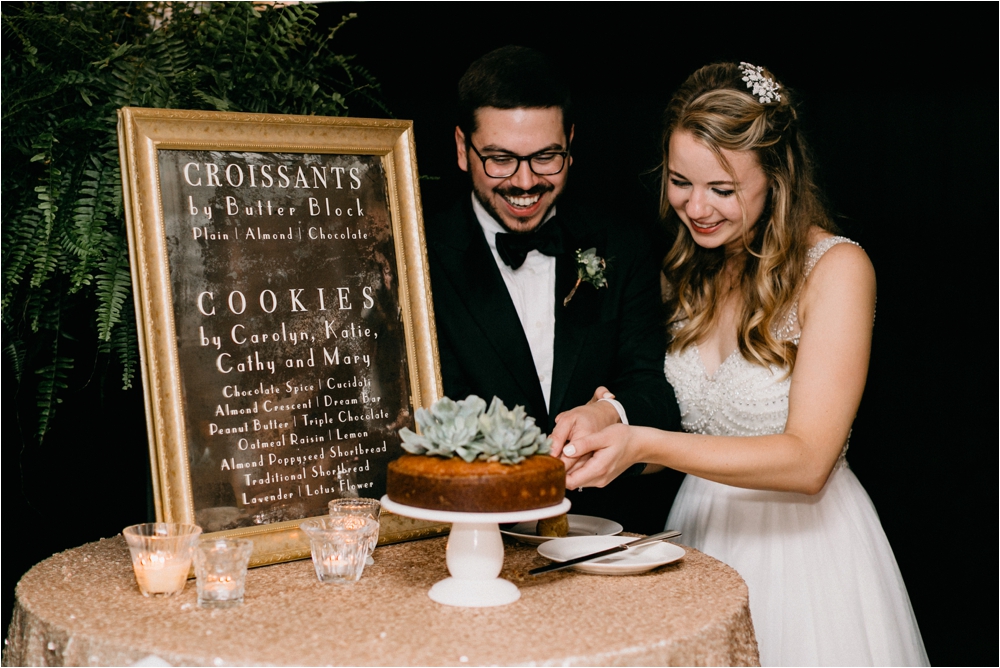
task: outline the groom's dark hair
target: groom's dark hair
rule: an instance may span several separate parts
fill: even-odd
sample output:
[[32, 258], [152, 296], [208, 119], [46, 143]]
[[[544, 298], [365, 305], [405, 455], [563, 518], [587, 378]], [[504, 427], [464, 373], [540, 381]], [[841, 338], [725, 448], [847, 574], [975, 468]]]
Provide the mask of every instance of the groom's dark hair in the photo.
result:
[[525, 47], [509, 45], [488, 53], [472, 63], [459, 81], [458, 92], [459, 126], [467, 138], [476, 130], [475, 111], [486, 106], [502, 109], [559, 107], [562, 111], [564, 129], [568, 138], [572, 126], [570, 88], [565, 78], [550, 58], [538, 51]]

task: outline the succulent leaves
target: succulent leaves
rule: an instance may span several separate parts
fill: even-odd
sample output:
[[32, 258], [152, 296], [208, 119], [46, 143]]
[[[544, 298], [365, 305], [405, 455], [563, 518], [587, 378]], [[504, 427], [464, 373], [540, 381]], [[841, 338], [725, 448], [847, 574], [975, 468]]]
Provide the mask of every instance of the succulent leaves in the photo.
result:
[[417, 409], [416, 420], [420, 428], [419, 434], [405, 428], [401, 429], [402, 447], [411, 454], [450, 457], [457, 455], [469, 463], [476, 460], [515, 464], [534, 454], [547, 454], [551, 447], [551, 440], [541, 432], [533, 417], [527, 416], [522, 405], [509, 410], [498, 397], [494, 397], [488, 411], [484, 400], [474, 394], [457, 402], [446, 397], [436, 401], [429, 409]]
[[607, 264], [605, 259], [597, 255], [596, 248], [591, 248], [584, 251], [577, 250], [576, 255], [578, 275], [579, 279], [585, 282], [591, 283], [596, 288], [607, 287], [607, 280], [605, 275], [605, 271]]
[[597, 289], [608, 286], [606, 275], [607, 261], [596, 253], [596, 247], [585, 250], [577, 249], [575, 253], [577, 273], [577, 280], [570, 292], [563, 300], [563, 305], [567, 306], [577, 291], [581, 283], [589, 283]]
[[487, 461], [499, 461], [506, 464], [515, 464], [534, 454], [546, 454], [550, 451], [551, 440], [542, 434], [534, 419], [526, 415], [523, 406], [515, 406], [513, 410], [508, 410], [499, 398], [494, 397], [488, 411], [479, 417], [479, 423], [485, 446], [484, 451]]
[[456, 402], [446, 397], [438, 400], [428, 409], [421, 408], [416, 411], [416, 420], [421, 430], [418, 435], [405, 427], [399, 431], [403, 441], [402, 446], [407, 452], [449, 458], [456, 454], [469, 463], [479, 455], [476, 442], [479, 438], [479, 419], [486, 407], [485, 401], [472, 394], [467, 399]]

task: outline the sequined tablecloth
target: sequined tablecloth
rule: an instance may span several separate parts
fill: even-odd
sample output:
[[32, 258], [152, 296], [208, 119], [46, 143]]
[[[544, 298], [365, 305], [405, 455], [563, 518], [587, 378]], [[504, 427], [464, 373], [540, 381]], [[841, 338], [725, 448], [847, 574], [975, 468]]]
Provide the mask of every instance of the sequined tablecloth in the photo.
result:
[[218, 610], [198, 609], [193, 579], [181, 594], [167, 599], [146, 599], [138, 592], [124, 540], [119, 535], [55, 555], [30, 569], [17, 586], [15, 608], [3, 655], [3, 665], [127, 665], [153, 656], [174, 665], [758, 665], [746, 585], [733, 569], [690, 548], [683, 560], [637, 576], [601, 576], [562, 571], [535, 578], [525, 575], [530, 568], [548, 563], [529, 546], [507, 545], [503, 576], [521, 588], [521, 600], [507, 606], [474, 609], [443, 606], [428, 599], [427, 590], [447, 575], [444, 537], [379, 547], [360, 581], [347, 587], [318, 583], [310, 560], [253, 568], [248, 575], [245, 603], [237, 608]]

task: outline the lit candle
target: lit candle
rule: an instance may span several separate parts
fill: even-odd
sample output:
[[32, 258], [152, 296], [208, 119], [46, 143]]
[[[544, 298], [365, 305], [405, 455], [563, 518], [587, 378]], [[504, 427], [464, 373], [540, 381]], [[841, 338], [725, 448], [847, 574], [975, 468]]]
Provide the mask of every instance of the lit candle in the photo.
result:
[[222, 575], [215, 578], [206, 578], [203, 587], [205, 594], [204, 598], [216, 600], [228, 600], [238, 597], [240, 587], [240, 583], [233, 580], [232, 576], [228, 575]]
[[324, 567], [330, 572], [339, 573], [341, 568], [350, 564], [349, 563], [347, 555], [341, 554], [331, 554], [323, 559]]
[[174, 558], [169, 555], [153, 552], [138, 558], [134, 563], [134, 570], [140, 589], [147, 594], [162, 594], [176, 592], [184, 588], [191, 565], [191, 558]]

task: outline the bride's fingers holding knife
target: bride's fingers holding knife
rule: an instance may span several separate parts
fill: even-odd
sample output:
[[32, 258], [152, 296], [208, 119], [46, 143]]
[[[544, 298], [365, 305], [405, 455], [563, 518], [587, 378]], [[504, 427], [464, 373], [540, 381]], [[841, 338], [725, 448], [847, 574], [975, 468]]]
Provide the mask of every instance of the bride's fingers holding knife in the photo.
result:
[[564, 458], [569, 457], [577, 460], [572, 467], [567, 466], [567, 488], [572, 489], [595, 486], [600, 487], [605, 486], [634, 463], [629, 456], [629, 445], [630, 429], [627, 425], [617, 424], [590, 435], [574, 440], [563, 448]]
[[593, 455], [591, 452], [581, 457], [568, 457], [564, 456], [560, 458], [563, 462], [566, 468], [566, 473], [568, 474], [582, 467]]
[[629, 467], [626, 466], [615, 466], [613, 461], [606, 455], [604, 450], [590, 457], [566, 477], [566, 489], [581, 489], [585, 487], [605, 487]]

